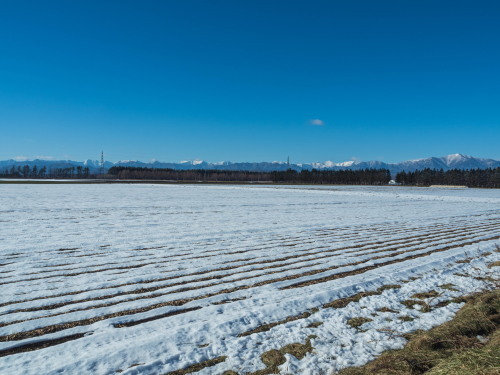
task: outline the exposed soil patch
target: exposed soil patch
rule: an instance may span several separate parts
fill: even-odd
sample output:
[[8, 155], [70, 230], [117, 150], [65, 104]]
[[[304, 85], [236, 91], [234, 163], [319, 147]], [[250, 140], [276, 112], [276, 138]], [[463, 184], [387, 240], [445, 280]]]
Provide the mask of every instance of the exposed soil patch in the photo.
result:
[[200, 305], [199, 307], [195, 307], [191, 308], [177, 310], [165, 313], [142, 319], [126, 322], [113, 324], [113, 327], [118, 328], [129, 327], [148, 322], [168, 317], [188, 312], [198, 310], [202, 308]]
[[311, 312], [305, 312], [301, 314], [294, 316], [290, 316], [280, 321], [271, 323], [264, 324], [256, 328], [242, 333], [237, 336], [241, 337], [248, 336], [257, 333], [268, 331], [272, 328], [279, 325], [287, 323], [293, 321], [307, 318], [311, 316]]
[[454, 289], [455, 285], [451, 283], [446, 283], [448, 284], [439, 285], [440, 288], [445, 289], [452, 291], [457, 291], [459, 290], [455, 288]]
[[312, 335], [307, 339], [305, 344], [298, 343], [294, 343], [286, 345], [278, 350], [274, 349], [268, 351], [262, 354], [261, 357], [262, 362], [266, 365], [265, 369], [256, 371], [248, 374], [249, 375], [256, 375], [279, 374], [279, 366], [285, 363], [286, 361], [284, 354], [289, 354], [295, 357], [300, 360], [305, 357], [306, 354], [312, 352], [313, 348], [310, 340], [317, 336]]
[[387, 307], [383, 307], [379, 309], [376, 311], [382, 312], [397, 313], [399, 312], [397, 311], [396, 311]]
[[363, 317], [356, 317], [349, 319], [347, 322], [347, 324], [354, 328], [359, 328], [364, 324], [369, 322], [373, 320], [372, 319]]
[[43, 340], [23, 345], [17, 346], [13, 348], [0, 350], [0, 357], [21, 353], [30, 351], [37, 350], [56, 345], [64, 343], [70, 341], [78, 339], [85, 336], [88, 333], [80, 333], [66, 336], [54, 339]]
[[317, 328], [322, 325], [323, 325], [323, 322], [319, 321], [315, 322], [311, 322], [311, 323], [307, 325], [307, 328]]
[[195, 364], [192, 365], [183, 369], [173, 371], [163, 374], [164, 375], [183, 375], [192, 373], [200, 371], [205, 368], [214, 366], [225, 361], [227, 357], [225, 356], [221, 356], [212, 359]]
[[436, 291], [434, 290], [426, 292], [418, 293], [417, 293], [411, 296], [413, 298], [422, 299], [426, 299], [435, 297], [439, 296], [439, 293]]

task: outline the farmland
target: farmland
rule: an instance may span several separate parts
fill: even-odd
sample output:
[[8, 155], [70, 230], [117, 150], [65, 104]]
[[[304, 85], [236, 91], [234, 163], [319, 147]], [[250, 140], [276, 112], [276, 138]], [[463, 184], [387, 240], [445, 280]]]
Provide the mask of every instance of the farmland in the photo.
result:
[[[343, 367], [363, 364], [386, 350], [404, 346], [403, 334], [418, 329], [428, 329], [452, 318], [461, 305], [458, 296], [493, 286], [500, 268], [490, 266], [500, 259], [500, 194], [499, 190], [377, 187], [154, 185], [18, 185], [0, 185], [0, 373], [19, 374], [83, 373], [104, 374], [176, 374], [183, 369], [201, 374], [220, 374], [230, 370], [241, 374], [266, 372], [328, 374]], [[280, 359], [276, 362], [266, 360], [272, 352]]]

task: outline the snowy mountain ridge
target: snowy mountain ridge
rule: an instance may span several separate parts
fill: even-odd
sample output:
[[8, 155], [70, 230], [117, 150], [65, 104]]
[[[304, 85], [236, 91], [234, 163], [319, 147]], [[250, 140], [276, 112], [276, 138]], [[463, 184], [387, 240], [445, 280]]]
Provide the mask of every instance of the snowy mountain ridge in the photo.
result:
[[[380, 161], [352, 161], [336, 162], [332, 161], [289, 164], [283, 161], [263, 162], [234, 162], [226, 161], [213, 163], [197, 159], [178, 162], [162, 162], [158, 161], [144, 162], [137, 160], [122, 160], [115, 162], [104, 161], [104, 169], [106, 170], [114, 166], [123, 166], [153, 168], [192, 169], [244, 170], [249, 171], [278, 171], [290, 168], [299, 171], [304, 169], [337, 170], [348, 169], [383, 168], [389, 169], [393, 174], [402, 171], [412, 171], [426, 168], [447, 170], [452, 169], [483, 169], [500, 167], [500, 160], [480, 158], [457, 153], [439, 157], [431, 157], [404, 161], [399, 163], [387, 163]], [[100, 161], [88, 159], [82, 162], [67, 160], [44, 160], [40, 159], [30, 160], [11, 160], [0, 161], [0, 171], [24, 165], [52, 168], [88, 167], [92, 173], [100, 170]]]

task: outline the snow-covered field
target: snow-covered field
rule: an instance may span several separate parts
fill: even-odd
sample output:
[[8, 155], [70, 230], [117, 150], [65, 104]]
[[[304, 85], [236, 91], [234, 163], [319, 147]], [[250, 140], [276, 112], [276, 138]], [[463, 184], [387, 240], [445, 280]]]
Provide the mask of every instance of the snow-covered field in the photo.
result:
[[[0, 374], [165, 374], [216, 358], [196, 374], [220, 374], [229, 369], [243, 374], [266, 368], [260, 354], [292, 343], [311, 344], [308, 355], [301, 359], [285, 353], [286, 362], [280, 366], [282, 374], [330, 374], [343, 367], [364, 363], [385, 350], [404, 346], [401, 334], [420, 328], [426, 329], [450, 319], [462, 304], [445, 302], [454, 297], [487, 287], [498, 274], [498, 267], [488, 268], [488, 264], [500, 258], [495, 246], [500, 245], [500, 190], [375, 187], [144, 185], [0, 185]], [[355, 316], [372, 319], [357, 329], [346, 322]], [[418, 292], [432, 292], [429, 298], [420, 300], [412, 295]], [[342, 303], [339, 299], [358, 295], [352, 303]], [[410, 299], [421, 301], [420, 305], [400, 304]]]

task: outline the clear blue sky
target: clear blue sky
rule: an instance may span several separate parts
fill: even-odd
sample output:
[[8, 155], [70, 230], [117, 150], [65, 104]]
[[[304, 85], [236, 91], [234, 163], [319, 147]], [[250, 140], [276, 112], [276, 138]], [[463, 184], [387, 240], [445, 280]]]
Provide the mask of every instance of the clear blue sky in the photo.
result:
[[0, 12], [0, 159], [22, 156], [32, 158], [40, 156], [78, 160], [99, 157], [102, 148], [108, 160], [128, 159], [174, 161], [199, 158], [210, 161], [261, 161], [284, 160], [289, 154], [292, 162], [359, 159], [395, 162], [414, 158], [459, 153], [500, 159], [500, 1], [378, 0], [313, 1], [233, 0], [158, 0], [40, 1], [2, 0]]

